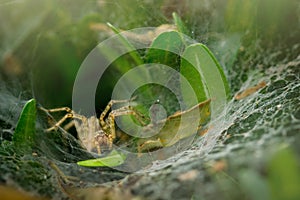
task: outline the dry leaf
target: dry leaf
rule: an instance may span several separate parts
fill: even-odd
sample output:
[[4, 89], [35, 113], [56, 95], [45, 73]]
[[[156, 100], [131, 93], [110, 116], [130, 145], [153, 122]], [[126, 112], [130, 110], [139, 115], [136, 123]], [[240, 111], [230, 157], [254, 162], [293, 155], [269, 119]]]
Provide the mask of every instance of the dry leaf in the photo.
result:
[[243, 91], [238, 93], [235, 97], [236, 100], [240, 100], [244, 98], [249, 96], [257, 91], [262, 88], [266, 86], [266, 82], [263, 81], [254, 86], [246, 89]]

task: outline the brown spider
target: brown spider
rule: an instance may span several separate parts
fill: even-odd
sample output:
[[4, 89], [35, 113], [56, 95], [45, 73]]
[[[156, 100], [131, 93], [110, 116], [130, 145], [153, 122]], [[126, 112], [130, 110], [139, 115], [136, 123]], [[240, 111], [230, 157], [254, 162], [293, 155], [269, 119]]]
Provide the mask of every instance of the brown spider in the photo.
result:
[[101, 154], [101, 147], [106, 146], [110, 149], [112, 148], [112, 145], [116, 137], [115, 124], [115, 117], [125, 115], [133, 115], [143, 126], [144, 124], [143, 120], [144, 116], [135, 110], [132, 106], [128, 105], [115, 110], [109, 112], [113, 104], [120, 103], [129, 103], [130, 100], [111, 100], [103, 111], [98, 119], [95, 115], [88, 118], [82, 115], [78, 114], [74, 111], [68, 107], [64, 107], [51, 109], [40, 108], [44, 111], [49, 114], [50, 113], [64, 111], [68, 113], [63, 117], [51, 127], [45, 130], [48, 132], [55, 130], [61, 126], [67, 119], [72, 118], [72, 125], [75, 125], [78, 135], [79, 139], [84, 147], [90, 152]]
[[[138, 153], [146, 152], [172, 145], [178, 141], [195, 133], [190, 130], [190, 124], [188, 123], [180, 126], [181, 117], [185, 116], [185, 118], [193, 120], [196, 114], [200, 114], [199, 124], [198, 130], [202, 129], [204, 124], [206, 124], [210, 118], [210, 99], [200, 103], [185, 111], [179, 111], [168, 117], [153, 124], [151, 123], [145, 126], [145, 118], [142, 114], [135, 110], [132, 106], [128, 105], [115, 110], [110, 111], [113, 104], [118, 103], [129, 103], [130, 100], [111, 100], [101, 114], [99, 119], [94, 116], [88, 118], [75, 112], [67, 107], [48, 109], [40, 108], [47, 113], [64, 111], [68, 113], [63, 117], [53, 126], [45, 131], [50, 131], [55, 130], [61, 126], [66, 119], [70, 118], [74, 119], [72, 125], [75, 125], [79, 139], [84, 147], [90, 152], [101, 154], [101, 147], [105, 146], [111, 149], [113, 143], [116, 138], [115, 121], [115, 117], [125, 115], [133, 115], [143, 127], [143, 134], [147, 135], [150, 132], [156, 132], [157, 128], [164, 127], [159, 131], [159, 133], [149, 138], [140, 138], [137, 142]], [[180, 129], [180, 134], [176, 134], [179, 127]]]

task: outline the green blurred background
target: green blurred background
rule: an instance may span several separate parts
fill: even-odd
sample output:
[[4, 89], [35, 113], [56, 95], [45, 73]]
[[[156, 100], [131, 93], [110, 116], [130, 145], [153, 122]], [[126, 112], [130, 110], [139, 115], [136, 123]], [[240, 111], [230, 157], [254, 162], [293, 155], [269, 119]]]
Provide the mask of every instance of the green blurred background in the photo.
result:
[[[109, 22], [121, 29], [126, 30], [139, 27], [156, 27], [162, 24], [172, 24], [173, 20], [171, 16], [172, 12], [177, 12], [188, 28], [187, 34], [198, 41], [211, 47], [222, 65], [229, 71], [235, 59], [236, 54], [240, 48], [246, 49], [259, 39], [263, 46], [284, 44], [287, 46], [292, 44], [299, 39], [295, 29], [299, 29], [299, 4], [297, 0], [266, 0], [262, 1], [252, 0], [216, 0], [208, 1], [188, 0], [184, 1], [174, 0], [149, 0], [145, 1], [135, 0], [118, 1], [114, 0], [107, 1], [103, 0], [78, 0], [74, 1], [68, 0], [47, 0], [43, 1], [29, 0], [18, 0], [14, 1], [2, 0], [0, 4], [0, 79], [9, 87], [14, 87], [18, 84], [19, 92], [33, 94], [41, 104], [47, 107], [54, 107], [71, 105], [72, 86], [81, 63], [90, 51], [100, 42], [109, 36], [105, 30], [96, 30], [92, 28], [92, 24]], [[99, 106], [103, 107], [110, 98], [109, 87], [104, 94], [98, 94], [97, 101], [101, 102]]]

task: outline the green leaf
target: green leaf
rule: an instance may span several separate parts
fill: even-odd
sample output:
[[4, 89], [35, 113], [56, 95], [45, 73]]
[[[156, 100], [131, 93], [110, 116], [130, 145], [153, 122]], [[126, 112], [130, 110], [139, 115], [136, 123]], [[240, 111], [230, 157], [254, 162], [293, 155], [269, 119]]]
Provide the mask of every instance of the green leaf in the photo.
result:
[[178, 15], [177, 13], [173, 12], [172, 14], [174, 21], [174, 22], [176, 26], [178, 31], [182, 33], [187, 34], [188, 32], [186, 27], [181, 19]]
[[27, 151], [31, 150], [31, 148], [34, 142], [35, 132], [36, 109], [36, 103], [35, 99], [30, 99], [25, 105], [22, 111], [18, 122], [13, 136], [13, 140], [14, 144], [19, 150], [23, 150]]
[[[113, 26], [112, 24], [108, 23], [107, 24], [113, 31], [118, 37], [121, 43], [128, 51], [131, 57], [136, 64], [136, 65], [140, 65], [143, 64], [143, 61], [140, 56], [136, 50], [136, 49], [122, 34], [120, 30]], [[103, 53], [105, 53], [104, 51]], [[109, 53], [111, 53], [110, 51]]]
[[[216, 59], [207, 47], [202, 44], [199, 43], [188, 46], [183, 53], [181, 63], [180, 71], [183, 76], [188, 80], [192, 87], [196, 95], [199, 103], [209, 98], [212, 99], [212, 109], [213, 115], [223, 110], [230, 93], [228, 81], [227, 80], [222, 69]], [[183, 97], [185, 102], [187, 106], [192, 106], [190, 101], [192, 95], [186, 88], [182, 88]]]
[[[149, 74], [150, 78], [143, 78], [142, 82], [134, 81], [137, 83], [148, 83], [153, 82], [153, 80], [161, 79], [157, 77], [160, 76], [163, 70], [160, 70], [164, 67], [161, 65], [165, 65], [178, 71], [179, 71], [180, 61], [180, 53], [183, 51], [184, 45], [182, 41], [182, 34], [176, 31], [171, 31], [167, 32], [164, 32], [157, 36], [152, 42], [146, 53], [145, 58], [145, 64], [149, 64], [148, 68], [150, 73]], [[134, 96], [138, 97], [136, 101], [139, 105], [137, 109], [144, 115], [147, 116], [150, 114], [148, 112], [153, 103], [159, 100], [161, 105], [164, 107], [168, 115], [170, 115], [179, 109], [179, 105], [177, 101], [176, 96], [163, 86], [158, 84], [147, 84], [140, 87], [135, 91]], [[176, 88], [179, 83], [179, 78], [175, 77], [173, 73], [173, 77], [169, 77], [169, 80], [165, 80], [165, 85], [172, 85]], [[137, 78], [141, 76], [138, 73]], [[153, 68], [150, 67], [152, 64]], [[153, 70], [155, 67], [155, 71]]]
[[171, 67], [175, 69], [178, 69], [178, 65], [179, 57], [184, 47], [182, 37], [180, 33], [176, 31], [168, 31], [170, 32], [166, 32], [162, 33], [154, 39], [148, 50], [146, 57], [146, 62], [149, 63], [155, 63], [164, 64]]
[[115, 150], [113, 150], [108, 156], [101, 158], [86, 160], [77, 162], [77, 164], [81, 166], [92, 167], [102, 167], [100, 166], [113, 167], [118, 166], [124, 163], [125, 159], [126, 159], [126, 155], [123, 154], [118, 152]]

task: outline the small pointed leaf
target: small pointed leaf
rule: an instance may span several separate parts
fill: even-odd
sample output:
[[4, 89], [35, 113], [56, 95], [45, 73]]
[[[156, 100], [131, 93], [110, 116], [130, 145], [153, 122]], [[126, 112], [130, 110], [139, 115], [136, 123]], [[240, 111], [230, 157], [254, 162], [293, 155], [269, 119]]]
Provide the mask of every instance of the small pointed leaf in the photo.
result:
[[30, 99], [25, 105], [22, 111], [18, 122], [13, 136], [13, 140], [14, 144], [18, 149], [23, 150], [29, 150], [33, 144], [34, 140], [35, 132], [36, 110], [36, 103], [35, 99]]
[[108, 156], [101, 158], [86, 160], [77, 162], [77, 164], [81, 166], [92, 167], [113, 167], [118, 166], [124, 163], [126, 156], [125, 155], [120, 153], [115, 150], [113, 150]]

